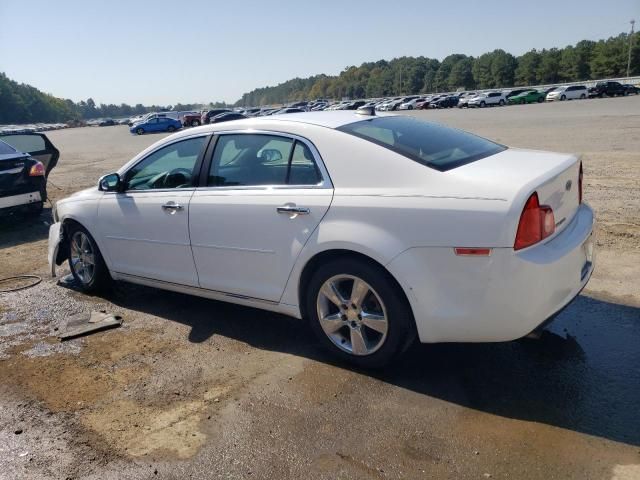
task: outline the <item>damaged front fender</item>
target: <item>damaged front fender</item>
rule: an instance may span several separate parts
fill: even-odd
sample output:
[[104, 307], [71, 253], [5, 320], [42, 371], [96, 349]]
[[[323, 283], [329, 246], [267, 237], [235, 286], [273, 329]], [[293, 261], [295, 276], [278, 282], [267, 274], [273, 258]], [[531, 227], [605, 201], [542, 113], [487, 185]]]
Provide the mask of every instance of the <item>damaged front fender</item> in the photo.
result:
[[62, 223], [58, 222], [51, 225], [49, 230], [48, 249], [48, 260], [50, 271], [52, 277], [56, 277], [56, 266], [60, 265], [69, 257], [69, 248], [64, 235], [64, 229]]

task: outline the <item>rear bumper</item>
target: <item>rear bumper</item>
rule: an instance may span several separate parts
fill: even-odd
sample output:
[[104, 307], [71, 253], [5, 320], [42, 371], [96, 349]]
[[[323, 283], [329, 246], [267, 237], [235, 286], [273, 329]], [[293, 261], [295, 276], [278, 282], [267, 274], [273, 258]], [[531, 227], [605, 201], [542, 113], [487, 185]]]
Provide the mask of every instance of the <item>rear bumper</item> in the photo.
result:
[[40, 190], [36, 190], [17, 194], [0, 197], [0, 214], [7, 212], [16, 208], [35, 203], [43, 202], [42, 192]]
[[510, 248], [494, 248], [490, 257], [457, 257], [452, 248], [439, 247], [411, 248], [395, 258], [387, 267], [404, 288], [412, 307], [420, 340], [424, 342], [484, 342], [509, 341], [525, 336], [570, 303], [587, 284], [595, 265], [593, 246], [594, 215], [590, 207], [583, 203], [568, 226], [549, 241], [517, 252]]

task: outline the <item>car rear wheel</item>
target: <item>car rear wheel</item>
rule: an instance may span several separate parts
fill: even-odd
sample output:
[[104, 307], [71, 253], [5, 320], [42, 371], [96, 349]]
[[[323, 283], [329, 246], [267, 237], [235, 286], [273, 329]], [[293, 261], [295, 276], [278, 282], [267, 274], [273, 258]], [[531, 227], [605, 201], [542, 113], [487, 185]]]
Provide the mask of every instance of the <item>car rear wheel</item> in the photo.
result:
[[539, 97], [537, 101], [538, 103], [542, 103], [544, 100], [544, 98], [543, 97]]
[[485, 101], [481, 101], [480, 103], [480, 107], [483, 108], [486, 106], [486, 102]]
[[71, 273], [83, 292], [90, 293], [99, 291], [105, 288], [110, 282], [111, 278], [105, 263], [99, 250], [94, 240], [87, 230], [80, 225], [74, 224], [68, 229], [69, 237], [69, 264]]
[[580, 99], [585, 99], [586, 98], [585, 94], [581, 94]]
[[324, 264], [313, 274], [306, 293], [305, 310], [313, 330], [322, 344], [335, 355], [344, 360], [359, 366], [373, 368], [382, 366], [388, 363], [408, 346], [415, 337], [415, 329], [412, 313], [404, 294], [385, 270], [378, 266], [358, 259], [343, 258]]
[[200, 124], [201, 123], [197, 120], [193, 120], [191, 123], [192, 126], [195, 127], [199, 126]]
[[139, 135], [143, 135], [145, 131], [144, 130], [143, 128], [138, 128], [136, 131], [137, 134]]
[[173, 132], [175, 131], [175, 127], [171, 125], [167, 128], [168, 133], [169, 132]]
[[505, 104], [505, 102], [502, 98], [499, 102], [499, 103], [500, 106], [504, 106]]

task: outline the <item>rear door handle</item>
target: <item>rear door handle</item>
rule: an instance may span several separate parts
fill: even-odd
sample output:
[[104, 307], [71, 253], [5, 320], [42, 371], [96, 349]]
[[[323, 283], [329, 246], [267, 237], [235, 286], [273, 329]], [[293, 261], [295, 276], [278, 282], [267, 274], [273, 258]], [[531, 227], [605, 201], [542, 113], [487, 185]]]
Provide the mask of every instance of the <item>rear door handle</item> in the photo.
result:
[[170, 201], [170, 202], [165, 203], [161, 208], [170, 214], [174, 214], [178, 211], [184, 210], [183, 206], [174, 202]]
[[305, 207], [296, 207], [298, 206], [284, 205], [286, 206], [277, 207], [277, 212], [281, 214], [298, 215], [307, 215], [310, 213], [310, 209]]

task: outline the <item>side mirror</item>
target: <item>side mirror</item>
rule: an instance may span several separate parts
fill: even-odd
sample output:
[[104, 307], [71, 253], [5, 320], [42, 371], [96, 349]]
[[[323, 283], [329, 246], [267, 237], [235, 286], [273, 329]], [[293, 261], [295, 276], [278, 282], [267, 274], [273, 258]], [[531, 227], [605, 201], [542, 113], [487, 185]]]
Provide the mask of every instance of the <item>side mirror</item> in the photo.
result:
[[101, 191], [110, 192], [116, 192], [121, 191], [122, 183], [121, 179], [118, 173], [113, 173], [104, 176], [100, 178], [98, 185], [98, 189]]
[[273, 162], [282, 160], [282, 155], [280, 151], [276, 149], [265, 149], [260, 153], [260, 157], [262, 161], [267, 162]]

